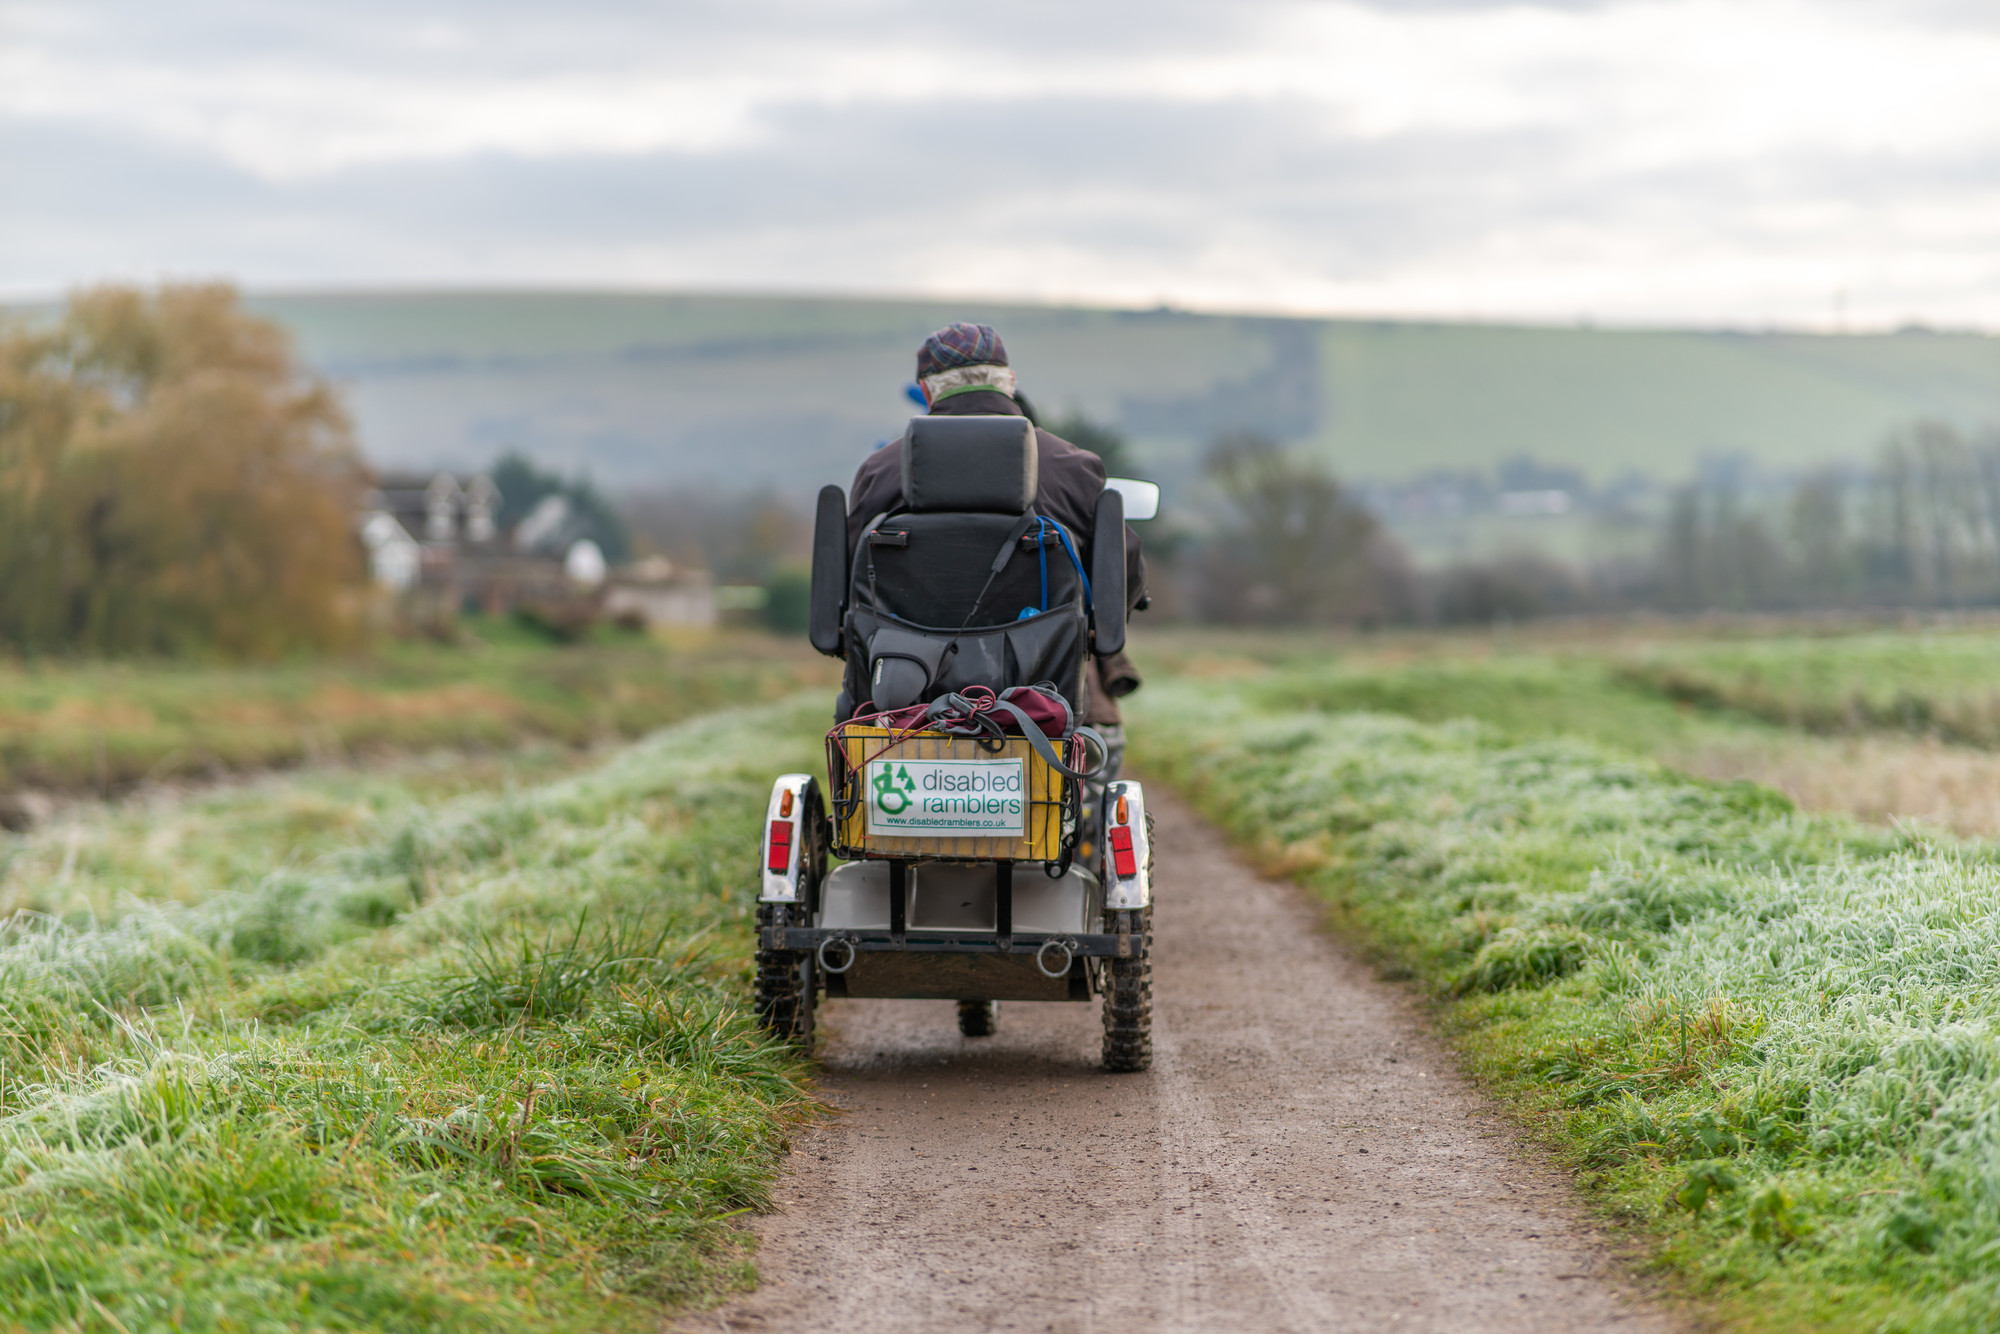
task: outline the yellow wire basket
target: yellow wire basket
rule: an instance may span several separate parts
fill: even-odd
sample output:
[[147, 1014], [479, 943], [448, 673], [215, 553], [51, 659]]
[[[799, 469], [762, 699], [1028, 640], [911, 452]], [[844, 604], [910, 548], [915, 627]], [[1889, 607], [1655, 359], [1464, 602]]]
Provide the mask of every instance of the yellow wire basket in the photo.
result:
[[1070, 783], [1020, 736], [968, 737], [932, 731], [904, 733], [865, 724], [843, 724], [828, 734], [828, 758], [835, 854], [844, 858], [918, 858], [978, 861], [1011, 860], [1058, 861], [1075, 834], [1076, 802]]

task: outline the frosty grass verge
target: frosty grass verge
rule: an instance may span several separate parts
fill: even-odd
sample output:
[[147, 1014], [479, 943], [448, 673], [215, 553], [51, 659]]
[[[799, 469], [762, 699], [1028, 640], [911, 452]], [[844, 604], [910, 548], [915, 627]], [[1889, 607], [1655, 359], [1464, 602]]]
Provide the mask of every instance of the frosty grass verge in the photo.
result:
[[1606, 1202], [1653, 1228], [1659, 1264], [1729, 1303], [1742, 1327], [1987, 1330], [2000, 1303], [2000, 860], [1991, 846], [1801, 814], [1770, 789], [1694, 781], [1578, 740], [1517, 741], [1473, 722], [1431, 725], [1371, 713], [1326, 714], [1270, 707], [1300, 697], [1298, 681], [1233, 683], [1168, 682], [1148, 688], [1134, 730], [1140, 764], [1186, 789], [1233, 834], [1329, 898], [1365, 941], [1434, 990], [1472, 1063], [1504, 1096], [1533, 1111]]
[[[746, 1280], [747, 1261], [727, 1215], [764, 1204], [788, 1126], [809, 1108], [796, 1060], [759, 1036], [744, 1004], [752, 878], [744, 871], [773, 764], [811, 761], [818, 697], [685, 723], [632, 747], [595, 772], [528, 790], [382, 808], [309, 856], [188, 888], [216, 866], [241, 865], [243, 842], [265, 813], [254, 793], [204, 837], [154, 849], [145, 826], [117, 818], [0, 842], [0, 884], [13, 902], [38, 905], [0, 929], [0, 1309], [21, 1328], [653, 1329], [661, 1310]], [[169, 881], [185, 903], [143, 897]]]

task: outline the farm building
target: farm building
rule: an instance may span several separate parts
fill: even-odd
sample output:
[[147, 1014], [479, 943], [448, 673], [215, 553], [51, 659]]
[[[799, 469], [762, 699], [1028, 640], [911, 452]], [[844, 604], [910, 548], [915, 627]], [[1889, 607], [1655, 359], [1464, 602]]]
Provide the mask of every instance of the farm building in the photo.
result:
[[610, 571], [598, 544], [584, 533], [564, 496], [547, 496], [509, 529], [500, 527], [501, 494], [491, 479], [482, 474], [383, 472], [357, 521], [373, 580], [433, 618], [460, 610], [502, 614], [528, 608], [557, 613], [565, 622], [603, 615], [648, 626], [709, 627], [716, 623], [715, 595], [708, 574], [655, 557]]

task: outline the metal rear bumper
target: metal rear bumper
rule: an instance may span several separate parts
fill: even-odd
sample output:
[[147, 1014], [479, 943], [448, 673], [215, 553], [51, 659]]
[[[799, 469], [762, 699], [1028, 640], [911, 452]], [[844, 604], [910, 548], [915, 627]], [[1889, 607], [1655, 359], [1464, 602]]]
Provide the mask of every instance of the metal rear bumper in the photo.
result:
[[1007, 954], [1034, 956], [1050, 942], [1061, 942], [1073, 957], [1129, 958], [1144, 944], [1129, 933], [1067, 933], [1024, 931], [1003, 937], [994, 933], [966, 932], [909, 931], [903, 933], [835, 927], [768, 927], [759, 932], [760, 949], [817, 952], [823, 943], [835, 940], [851, 945], [857, 953], [888, 952], [955, 954]]

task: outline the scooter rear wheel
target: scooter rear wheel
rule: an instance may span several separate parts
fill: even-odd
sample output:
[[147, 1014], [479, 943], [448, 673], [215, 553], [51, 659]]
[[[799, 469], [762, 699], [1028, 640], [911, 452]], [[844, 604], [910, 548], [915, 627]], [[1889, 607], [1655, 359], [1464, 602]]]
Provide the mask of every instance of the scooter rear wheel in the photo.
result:
[[[1103, 1065], [1108, 1072], [1125, 1073], [1149, 1070], [1152, 1059], [1151, 1036], [1151, 932], [1150, 908], [1107, 912], [1106, 931], [1131, 934], [1135, 946], [1133, 957], [1106, 959], [1102, 975], [1103, 1003]], [[1150, 883], [1152, 869], [1153, 815], [1147, 812], [1147, 878]]]
[[1109, 914], [1114, 920], [1110, 929], [1121, 932], [1129, 930], [1135, 943], [1134, 957], [1108, 959], [1104, 970], [1103, 1029], [1102, 1060], [1107, 1071], [1123, 1073], [1149, 1070], [1151, 1063], [1151, 940], [1150, 911], [1144, 909]]
[[[804, 951], [758, 949], [753, 1007], [760, 1025], [773, 1036], [809, 1052], [814, 1042], [815, 992], [812, 957]], [[762, 928], [804, 925], [805, 911], [794, 905], [779, 903], [759, 903], [756, 920], [761, 933]]]

